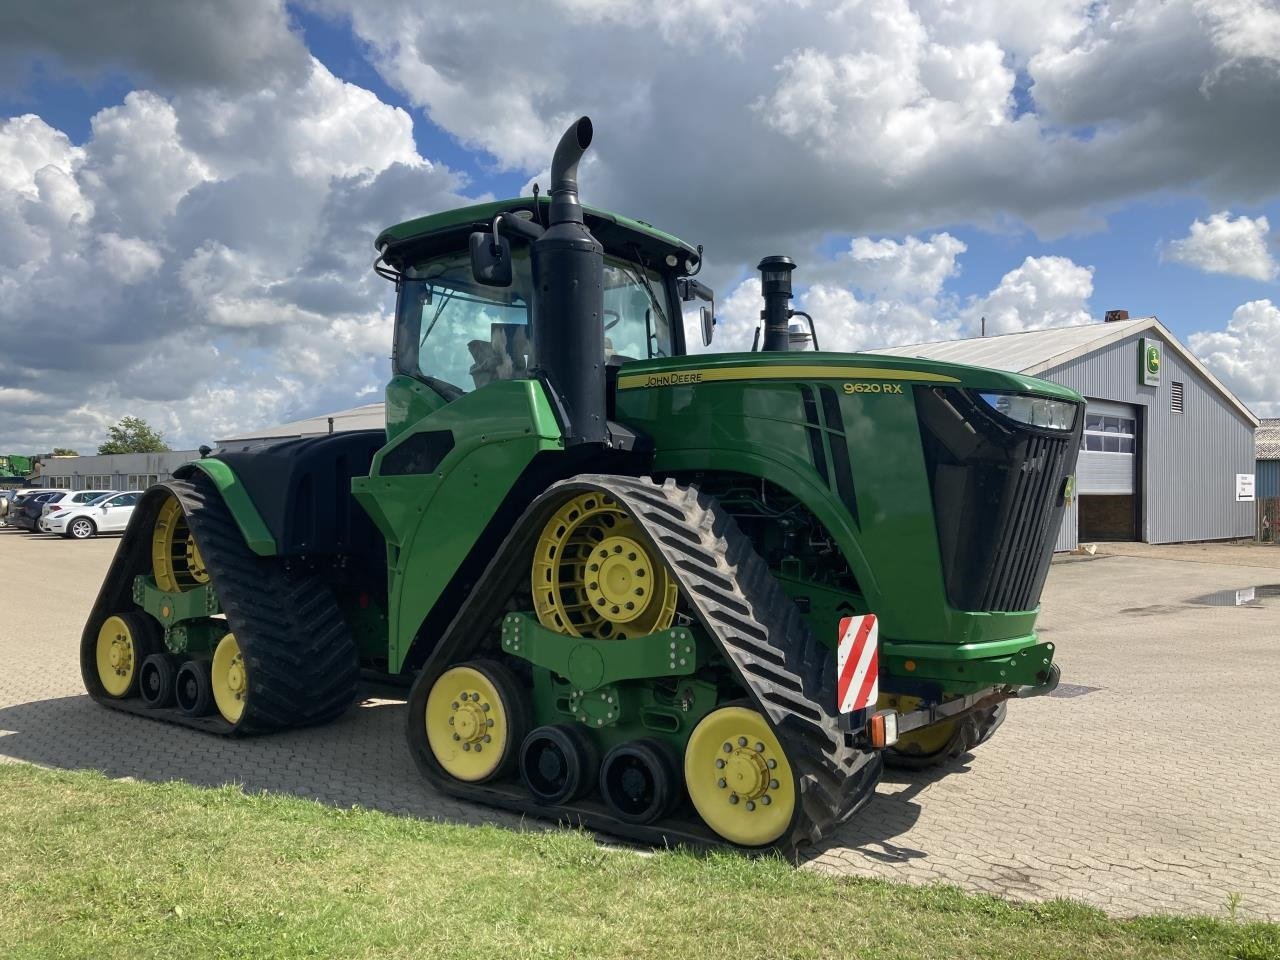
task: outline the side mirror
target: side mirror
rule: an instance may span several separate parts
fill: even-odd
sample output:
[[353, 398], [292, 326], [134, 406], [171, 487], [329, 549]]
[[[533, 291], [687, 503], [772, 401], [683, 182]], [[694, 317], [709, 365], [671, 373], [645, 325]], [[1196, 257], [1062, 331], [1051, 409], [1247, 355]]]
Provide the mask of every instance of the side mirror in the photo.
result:
[[507, 287], [513, 283], [513, 276], [510, 243], [506, 238], [483, 232], [475, 232], [470, 235], [469, 242], [470, 254], [473, 277], [477, 283], [489, 286]]
[[708, 286], [696, 280], [688, 277], [677, 280], [678, 292], [683, 302], [689, 302], [695, 300], [701, 300], [711, 305], [700, 307], [700, 318], [702, 337], [704, 346], [709, 346], [712, 341], [715, 323], [714, 298], [714, 291]]

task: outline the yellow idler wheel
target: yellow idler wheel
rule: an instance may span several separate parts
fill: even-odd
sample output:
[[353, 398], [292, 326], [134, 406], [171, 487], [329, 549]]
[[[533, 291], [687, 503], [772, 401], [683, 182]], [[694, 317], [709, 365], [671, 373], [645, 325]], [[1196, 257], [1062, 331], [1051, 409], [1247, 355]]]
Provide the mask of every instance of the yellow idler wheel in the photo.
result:
[[699, 814], [711, 829], [728, 841], [745, 846], [764, 846], [782, 837], [791, 824], [796, 808], [796, 783], [790, 765], [776, 737], [762, 714], [748, 707], [728, 706], [709, 713], [693, 730], [685, 750], [684, 770], [688, 792]]
[[610, 496], [590, 491], [568, 500], [544, 526], [535, 548], [531, 580], [535, 610], [542, 625], [567, 635], [602, 639], [638, 637], [668, 628], [674, 620], [678, 587], [661, 560], [650, 552], [634, 523]]
[[241, 649], [233, 633], [227, 633], [220, 640], [215, 650], [211, 667], [211, 683], [215, 705], [223, 718], [233, 724], [238, 723], [244, 713], [249, 693], [247, 669]]
[[180, 592], [207, 583], [209, 576], [178, 499], [170, 494], [160, 508], [153, 527], [151, 545], [152, 571], [157, 587], [166, 592]]
[[448, 775], [465, 782], [483, 782], [502, 772], [511, 765], [525, 733], [525, 709], [514, 678], [505, 667], [493, 662], [478, 662], [449, 668], [434, 683], [428, 696], [424, 716], [428, 745], [437, 761]]
[[121, 699], [135, 695], [137, 691], [139, 669], [143, 660], [153, 652], [151, 634], [141, 614], [130, 613], [108, 617], [100, 628], [96, 642], [95, 657], [98, 677], [106, 693], [112, 698]]

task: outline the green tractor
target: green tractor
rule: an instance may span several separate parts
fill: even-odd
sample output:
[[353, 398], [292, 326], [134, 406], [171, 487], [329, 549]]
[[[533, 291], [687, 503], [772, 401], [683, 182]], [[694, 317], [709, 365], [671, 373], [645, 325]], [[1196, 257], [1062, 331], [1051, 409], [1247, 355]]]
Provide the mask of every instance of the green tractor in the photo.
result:
[[110, 707], [234, 737], [333, 720], [354, 704], [362, 678], [407, 686], [407, 742], [425, 778], [447, 794], [649, 842], [787, 849], [827, 834], [870, 799], [885, 764], [938, 765], [984, 741], [1004, 719], [1006, 700], [1048, 693], [1058, 683], [1052, 648], [1032, 630], [1079, 443], [1081, 397], [1053, 383], [1002, 372], [913, 359], [792, 350], [789, 259], [763, 261], [762, 344], [750, 353], [688, 356], [681, 314], [699, 309], [706, 343], [715, 323], [711, 290], [696, 279], [702, 251], [645, 224], [579, 204], [576, 167], [593, 134], [586, 117], [568, 129], [555, 151], [549, 195], [490, 203], [409, 221], [382, 232], [375, 266], [398, 290], [392, 377], [386, 389], [386, 428], [209, 451], [145, 493], [122, 541], [82, 636], [81, 669], [90, 695]]

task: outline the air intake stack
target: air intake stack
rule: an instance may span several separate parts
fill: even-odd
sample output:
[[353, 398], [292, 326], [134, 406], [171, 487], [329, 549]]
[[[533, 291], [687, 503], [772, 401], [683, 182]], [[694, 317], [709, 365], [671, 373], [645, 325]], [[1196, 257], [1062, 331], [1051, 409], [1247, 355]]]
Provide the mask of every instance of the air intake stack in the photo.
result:
[[792, 297], [791, 274], [797, 264], [787, 256], [774, 255], [765, 258], [757, 265], [761, 274], [762, 292], [765, 304], [761, 314], [764, 330], [762, 350], [787, 352], [790, 348], [789, 322], [792, 313], [788, 304]]

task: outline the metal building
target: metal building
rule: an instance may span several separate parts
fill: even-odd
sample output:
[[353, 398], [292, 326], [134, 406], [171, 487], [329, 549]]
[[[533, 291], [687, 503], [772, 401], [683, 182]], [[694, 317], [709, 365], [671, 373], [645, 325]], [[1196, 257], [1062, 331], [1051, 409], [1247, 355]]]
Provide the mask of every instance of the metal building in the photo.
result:
[[1267, 498], [1280, 497], [1280, 419], [1263, 419], [1256, 432], [1255, 443], [1256, 469], [1256, 493], [1259, 498]]
[[1018, 372], [1055, 381], [1080, 392], [1087, 400], [1085, 429], [1076, 476], [1075, 497], [1064, 517], [1056, 549], [1072, 550], [1082, 541], [1135, 540], [1160, 543], [1253, 537], [1255, 529], [1254, 483], [1255, 465], [1254, 432], [1260, 421], [1154, 317], [1129, 320], [1126, 316], [1108, 322], [982, 338], [882, 348], [868, 352], [958, 362]]
[[144, 489], [161, 479], [168, 479], [177, 467], [199, 457], [199, 452], [190, 450], [147, 453], [96, 455], [68, 457], [44, 457], [37, 465], [39, 471], [34, 482], [44, 486], [77, 490], [92, 490], [97, 489], [126, 491]]

